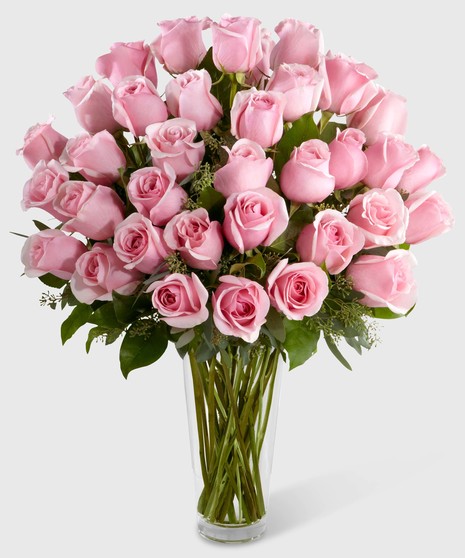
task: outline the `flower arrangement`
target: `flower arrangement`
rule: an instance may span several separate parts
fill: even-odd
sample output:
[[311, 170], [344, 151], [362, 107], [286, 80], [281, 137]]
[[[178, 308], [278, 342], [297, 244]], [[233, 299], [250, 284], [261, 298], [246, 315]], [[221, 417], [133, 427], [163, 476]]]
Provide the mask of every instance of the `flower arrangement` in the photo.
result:
[[[255, 18], [223, 16], [219, 22], [194, 17], [162, 22], [155, 42], [116, 43], [96, 61], [97, 80], [88, 75], [65, 92], [84, 131], [69, 140], [53, 128], [51, 120], [28, 130], [21, 152], [33, 175], [24, 186], [22, 208], [39, 208], [48, 216], [45, 222], [33, 220], [38, 231], [26, 239], [21, 255], [27, 277], [37, 277], [55, 291], [42, 294], [41, 305], [73, 309], [60, 328], [63, 344], [83, 325], [90, 323], [86, 351], [97, 338], [109, 345], [122, 337], [119, 363], [124, 376], [159, 359], [171, 341], [191, 367], [202, 481], [198, 510], [210, 523], [252, 525], [264, 517], [266, 504], [258, 465], [268, 423], [279, 358], [283, 357], [292, 369], [306, 362], [316, 351], [321, 337], [342, 364], [350, 368], [339, 347], [343, 341], [359, 353], [376, 343], [376, 320], [407, 315], [416, 304], [415, 259], [409, 247], [449, 230], [453, 223], [452, 212], [439, 193], [426, 188], [445, 173], [441, 161], [426, 145], [416, 149], [405, 141], [407, 115], [405, 98], [377, 84], [375, 70], [342, 54], [324, 53], [322, 33], [314, 26], [289, 18], [276, 26], [277, 43]], [[157, 89], [156, 60], [171, 75], [162, 97]], [[212, 48], [205, 47], [203, 33], [210, 29]]]

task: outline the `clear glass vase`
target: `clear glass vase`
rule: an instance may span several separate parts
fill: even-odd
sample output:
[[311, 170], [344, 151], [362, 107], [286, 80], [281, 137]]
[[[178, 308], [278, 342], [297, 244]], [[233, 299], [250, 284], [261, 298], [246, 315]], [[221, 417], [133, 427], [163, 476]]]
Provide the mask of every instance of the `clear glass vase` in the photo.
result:
[[195, 477], [199, 533], [204, 537], [211, 540], [228, 543], [250, 541], [259, 538], [266, 530], [266, 519], [282, 370], [284, 366], [280, 352], [270, 347], [253, 345], [250, 349], [230, 346], [205, 362], [197, 362], [194, 353], [188, 353], [184, 359], [184, 374], [193, 469]]

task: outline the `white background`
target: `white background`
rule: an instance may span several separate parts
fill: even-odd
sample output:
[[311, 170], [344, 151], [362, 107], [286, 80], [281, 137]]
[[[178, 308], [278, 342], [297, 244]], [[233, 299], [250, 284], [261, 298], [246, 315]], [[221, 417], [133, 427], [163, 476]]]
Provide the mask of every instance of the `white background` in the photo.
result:
[[[463, 320], [464, 311], [463, 106], [463, 23], [452, 0], [435, 3], [398, 1], [266, 2], [237, 1], [227, 6], [218, 2], [91, 1], [69, 2], [11, 2], [0, 33], [2, 66], [1, 111], [2, 231], [2, 316], [0, 396], [0, 556], [7, 558], [79, 558], [230, 555], [267, 556], [286, 552], [318, 558], [433, 557], [464, 558], [465, 498]], [[23, 276], [19, 256], [22, 240], [7, 231], [33, 233], [32, 214], [23, 214], [18, 206], [29, 171], [15, 153], [28, 126], [56, 115], [55, 127], [67, 135], [78, 133], [71, 106], [60, 93], [93, 69], [94, 61], [113, 42], [155, 38], [157, 21], [192, 15], [218, 17], [225, 11], [259, 17], [270, 29], [286, 16], [311, 22], [324, 31], [326, 48], [347, 53], [375, 67], [381, 84], [407, 97], [410, 116], [407, 139], [417, 147], [426, 142], [443, 158], [449, 174], [435, 185], [454, 208], [457, 222], [454, 232], [415, 248], [420, 296], [416, 311], [407, 319], [386, 323], [380, 332], [384, 342], [362, 358], [349, 354], [355, 372], [346, 372], [324, 348], [308, 364], [284, 376], [277, 437], [268, 534], [260, 542], [234, 549], [202, 541], [195, 531], [195, 512], [181, 366], [175, 351], [170, 349], [154, 367], [132, 373], [126, 382], [118, 370], [117, 347], [94, 346], [89, 357], [84, 352], [84, 332], [61, 347], [58, 329], [66, 314], [38, 306], [42, 285]]]

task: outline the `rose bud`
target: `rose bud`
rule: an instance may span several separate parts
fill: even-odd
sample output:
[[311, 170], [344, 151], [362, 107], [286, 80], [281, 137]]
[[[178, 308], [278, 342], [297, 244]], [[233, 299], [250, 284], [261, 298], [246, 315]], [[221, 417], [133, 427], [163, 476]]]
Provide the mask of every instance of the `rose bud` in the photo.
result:
[[66, 170], [70, 172], [78, 172], [88, 180], [96, 184], [105, 185], [109, 185], [116, 181], [119, 177], [119, 169], [126, 167], [126, 160], [124, 155], [118, 146], [115, 139], [108, 131], [104, 130], [92, 136], [88, 133], [84, 133], [74, 138], [69, 139], [60, 160], [61, 163]]
[[190, 276], [177, 273], [165, 276], [162, 280], [153, 282], [147, 290], [147, 292], [153, 291], [152, 298], [152, 303], [154, 307], [161, 315], [160, 319], [172, 327], [183, 329], [192, 328], [208, 320], [209, 312], [206, 306], [208, 299], [208, 292], [196, 274], [192, 273]]
[[220, 103], [210, 92], [212, 84], [211, 78], [207, 71], [203, 69], [201, 70], [191, 70], [180, 75], [168, 83], [165, 90], [167, 107], [172, 116], [185, 118], [194, 121], [198, 130], [208, 130], [214, 128], [223, 115], [223, 111]]
[[63, 217], [53, 208], [53, 203], [58, 191], [60, 185], [69, 180], [69, 174], [57, 161], [52, 160], [47, 163], [41, 160], [34, 169], [31, 179], [26, 182], [23, 191], [23, 199], [21, 205], [24, 211], [33, 207], [41, 208], [60, 220]]
[[109, 79], [114, 86], [128, 76], [145, 76], [157, 87], [157, 76], [154, 57], [149, 46], [142, 41], [137, 41], [128, 43], [118, 42], [113, 44], [110, 48], [110, 52], [99, 57], [96, 62], [96, 70], [98, 74]]
[[210, 27], [211, 21], [209, 18], [198, 19], [197, 17], [190, 17], [171, 20], [162, 21], [158, 23], [161, 33], [152, 44], [153, 49], [157, 58], [167, 71], [173, 74], [186, 72], [191, 69], [195, 69], [204, 57], [207, 51], [202, 38], [202, 31]]
[[365, 248], [367, 249], [379, 246], [391, 246], [404, 243], [409, 218], [407, 209], [400, 194], [394, 189], [381, 189], [375, 188], [355, 197], [350, 203], [347, 219], [359, 227], [365, 238]]
[[337, 190], [351, 187], [362, 181], [366, 174], [368, 167], [368, 162], [362, 149], [365, 141], [365, 136], [362, 132], [353, 128], [347, 128], [342, 132], [338, 133], [337, 137], [329, 144], [329, 149], [331, 154], [329, 164], [329, 172], [335, 179], [335, 189]]
[[273, 162], [271, 158], [267, 158], [265, 153], [261, 146], [255, 142], [247, 139], [241, 139], [236, 142], [231, 149], [225, 148], [229, 153], [228, 163], [216, 171], [214, 178], [214, 188], [226, 197], [234, 193], [265, 187], [273, 171]]
[[321, 140], [313, 139], [302, 143], [299, 147], [294, 148], [291, 154], [289, 161], [283, 166], [280, 177], [280, 185], [283, 192], [289, 200], [300, 203], [314, 203], [321, 202], [334, 191], [335, 183], [335, 179], [329, 172], [330, 151], [327, 144]]
[[50, 119], [47, 123], [41, 124], [37, 124], [28, 129], [25, 135], [23, 147], [16, 151], [17, 155], [22, 155], [27, 165], [33, 169], [42, 159], [46, 162], [59, 159], [67, 142], [67, 138], [52, 128], [51, 123], [54, 119]]
[[419, 158], [415, 164], [404, 172], [398, 186], [399, 189], [412, 194], [427, 187], [432, 182], [445, 174], [445, 169], [440, 158], [432, 152], [428, 146], [424, 145], [418, 149], [417, 153]]
[[164, 232], [164, 238], [166, 243], [171, 249], [179, 251], [182, 258], [186, 264], [196, 269], [209, 270], [217, 269], [222, 253], [224, 244], [221, 229], [221, 224], [217, 221], [210, 221], [207, 210], [202, 207], [193, 211], [185, 211], [173, 217], [166, 226]]
[[115, 191], [106, 186], [96, 185], [90, 182], [78, 181], [69, 181], [62, 184], [59, 189], [54, 201], [54, 210], [62, 215], [61, 220], [65, 222], [62, 228], [63, 231], [72, 232], [77, 232], [93, 240], [104, 240], [112, 237], [116, 226], [124, 219], [124, 204]]
[[213, 320], [218, 330], [223, 334], [241, 338], [248, 343], [252, 343], [257, 340], [261, 327], [265, 322], [270, 306], [270, 301], [263, 287], [255, 281], [230, 275], [219, 277], [221, 284], [212, 296], [213, 310]]
[[176, 184], [176, 176], [172, 167], [166, 164], [164, 169], [153, 167], [147, 167], [136, 170], [132, 173], [127, 187], [127, 191], [129, 199], [139, 213], [145, 217], [149, 218], [154, 225], [164, 226], [174, 215], [180, 212], [187, 199], [187, 195], [183, 188]]
[[231, 132], [237, 139], [246, 138], [256, 142], [264, 148], [270, 147], [275, 144], [281, 139], [283, 132], [283, 114], [285, 103], [284, 95], [281, 93], [265, 91], [259, 91], [255, 88], [238, 92], [234, 99], [231, 111]]
[[21, 252], [21, 260], [25, 267], [24, 274], [29, 277], [38, 277], [49, 273], [64, 280], [69, 280], [74, 272], [77, 259], [84, 253], [87, 252], [87, 248], [82, 242], [71, 236], [68, 236], [60, 230], [52, 229], [46, 229], [30, 236], [26, 241]]
[[404, 250], [392, 250], [386, 256], [370, 255], [362, 255], [347, 268], [347, 275], [352, 281], [354, 290], [360, 292], [365, 296], [359, 302], [369, 307], [387, 307], [393, 312], [399, 314], [405, 314], [415, 305], [417, 293], [415, 280], [413, 276], [413, 269], [417, 261], [411, 252]]
[[80, 256], [76, 263], [76, 269], [71, 278], [70, 285], [72, 293], [79, 302], [91, 305], [95, 300], [112, 301], [113, 290], [122, 295], [131, 295], [140, 284], [144, 277], [142, 273], [134, 269], [130, 270], [124, 268], [123, 262], [119, 259], [111, 246], [103, 243], [95, 243], [91, 249]]
[[298, 119], [305, 114], [316, 110], [318, 105], [323, 86], [323, 76], [312, 67], [300, 64], [281, 64], [276, 70], [266, 86], [266, 90], [271, 91], [275, 91], [283, 93], [286, 100], [283, 116], [285, 121], [292, 122]]
[[405, 203], [409, 213], [409, 221], [406, 234], [406, 242], [410, 244], [416, 244], [420, 243], [449, 231], [454, 226], [454, 218], [450, 207], [437, 192], [417, 192], [409, 196]]
[[196, 170], [199, 166], [205, 153], [204, 141], [194, 142], [197, 135], [197, 130], [194, 122], [190, 120], [181, 118], [174, 118], [162, 123], [153, 124], [147, 127], [146, 132], [145, 140], [151, 152], [153, 165], [162, 168], [167, 163], [173, 168], [179, 180], [182, 180]]
[[325, 272], [313, 262], [304, 262], [289, 264], [287, 258], [282, 260], [277, 264], [268, 277], [266, 287], [272, 306], [291, 320], [298, 320], [315, 315], [321, 308], [324, 300], [329, 293], [328, 278]]
[[76, 85], [68, 89], [64, 94], [74, 107], [77, 120], [82, 127], [89, 133], [94, 134], [105, 129], [112, 133], [122, 127], [113, 117], [112, 110], [111, 92], [108, 86], [104, 84], [102, 80], [97, 81], [91, 76], [86, 76], [79, 81]]
[[303, 64], [317, 68], [323, 53], [323, 38], [320, 30], [310, 24], [289, 18], [280, 22], [275, 29], [280, 39], [273, 50], [271, 56], [271, 66], [275, 69], [280, 65], [284, 63], [291, 64]]
[[262, 28], [260, 29], [261, 47], [263, 55], [256, 65], [247, 76], [247, 83], [251, 85], [258, 85], [265, 77], [270, 76], [272, 72], [270, 64], [270, 59], [271, 53], [275, 45], [274, 41], [269, 30]]
[[305, 226], [298, 237], [296, 248], [301, 261], [313, 262], [319, 266], [325, 264], [327, 271], [334, 275], [339, 273], [349, 265], [354, 255], [361, 251], [365, 243], [364, 233], [355, 225], [350, 222], [339, 211], [328, 209], [317, 213], [314, 222]]

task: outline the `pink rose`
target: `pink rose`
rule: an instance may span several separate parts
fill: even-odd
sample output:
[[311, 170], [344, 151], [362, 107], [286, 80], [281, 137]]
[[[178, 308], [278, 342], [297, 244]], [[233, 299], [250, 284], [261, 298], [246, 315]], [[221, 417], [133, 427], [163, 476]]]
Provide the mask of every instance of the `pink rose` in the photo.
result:
[[261, 47], [263, 55], [256, 65], [247, 76], [247, 83], [254, 85], [258, 85], [266, 77], [272, 74], [270, 62], [271, 53], [275, 45], [274, 41], [269, 30], [262, 27], [260, 31], [261, 43]]
[[226, 197], [234, 193], [265, 187], [273, 171], [273, 162], [271, 158], [267, 158], [265, 153], [261, 146], [254, 142], [244, 138], [236, 142], [231, 149], [225, 148], [229, 153], [228, 163], [216, 171], [214, 178], [214, 188]]
[[152, 298], [152, 303], [154, 307], [161, 315], [161, 319], [172, 327], [184, 329], [192, 328], [204, 322], [208, 319], [209, 314], [206, 304], [208, 300], [208, 292], [201, 282], [197, 275], [193, 273], [189, 276], [177, 273], [166, 275], [163, 280], [157, 281], [151, 284], [147, 291], [153, 291]]
[[327, 144], [321, 140], [313, 139], [302, 143], [299, 147], [295, 147], [288, 162], [283, 166], [280, 177], [280, 185], [283, 192], [289, 200], [300, 203], [314, 203], [321, 202], [334, 191], [335, 183], [335, 179], [329, 172], [330, 151]]
[[314, 316], [321, 308], [324, 300], [329, 293], [328, 278], [325, 272], [313, 262], [305, 262], [289, 264], [287, 258], [279, 261], [268, 277], [266, 287], [272, 306], [292, 320], [301, 320], [305, 317]]
[[34, 169], [31, 179], [27, 181], [24, 187], [23, 192], [22, 208], [26, 210], [33, 207], [41, 208], [60, 220], [63, 217], [53, 208], [53, 202], [57, 194], [60, 185], [69, 180], [69, 175], [65, 169], [56, 161], [52, 160], [47, 163], [42, 159]]
[[450, 230], [454, 224], [454, 218], [450, 207], [437, 192], [426, 192], [422, 191], [410, 195], [405, 203], [409, 213], [409, 221], [406, 234], [406, 242], [410, 244], [417, 244], [444, 233]]
[[143, 76], [130, 76], [121, 81], [115, 88], [113, 92], [113, 114], [115, 119], [123, 126], [127, 128], [135, 136], [143, 136], [147, 127], [151, 124], [164, 121], [168, 118], [168, 112], [165, 104], [160, 97], [153, 83]]
[[178, 76], [167, 84], [165, 91], [166, 97], [166, 101], [169, 111], [173, 116], [185, 118], [194, 121], [198, 130], [208, 130], [214, 128], [223, 115], [223, 111], [220, 103], [210, 92], [212, 84], [211, 77], [205, 69], [200, 70], [190, 70]]
[[169, 164], [174, 170], [179, 180], [184, 179], [198, 168], [205, 154], [205, 147], [203, 141], [194, 142], [197, 135], [197, 130], [194, 122], [190, 120], [181, 118], [175, 118], [162, 123], [153, 124], [147, 127], [145, 140], [151, 151], [153, 165], [162, 168], [165, 163]]
[[259, 91], [253, 87], [251, 89], [238, 92], [235, 96], [231, 112], [231, 133], [238, 139], [243, 138], [247, 138], [256, 142], [264, 148], [270, 147], [279, 141], [283, 133], [283, 114], [285, 103], [284, 95], [281, 93], [265, 91]]
[[271, 54], [271, 66], [276, 69], [280, 65], [284, 63], [293, 64], [303, 64], [317, 68], [323, 53], [323, 38], [320, 30], [310, 24], [289, 18], [280, 22], [275, 29], [280, 39]]
[[176, 184], [176, 176], [171, 166], [165, 165], [164, 169], [153, 167], [147, 167], [136, 170], [132, 173], [127, 187], [128, 197], [139, 213], [150, 219], [153, 224], [161, 226], [165, 225], [173, 216], [180, 212], [187, 199], [187, 195], [183, 188]]
[[406, 99], [403, 97], [391, 91], [387, 91], [379, 85], [376, 85], [377, 94], [365, 107], [349, 115], [347, 121], [349, 126], [362, 130], [366, 137], [366, 142], [369, 144], [375, 143], [377, 137], [380, 132], [386, 132], [394, 134], [404, 135], [407, 127], [407, 118]]
[[112, 109], [111, 92], [108, 86], [104, 84], [102, 80], [97, 81], [91, 76], [86, 76], [79, 81], [76, 85], [68, 89], [64, 94], [74, 107], [77, 120], [82, 127], [88, 132], [93, 134], [106, 129], [110, 132], [114, 132], [121, 127], [117, 121], [113, 118]]
[[70, 172], [78, 172], [88, 180], [96, 184], [105, 185], [110, 185], [119, 178], [119, 169], [126, 167], [126, 160], [124, 155], [118, 146], [115, 139], [108, 131], [104, 130], [92, 136], [88, 133], [84, 133], [68, 141], [60, 160], [65, 169]]
[[408, 211], [399, 193], [393, 189], [386, 190], [375, 188], [357, 196], [351, 201], [349, 211], [347, 215], [348, 220], [359, 227], [365, 237], [365, 248], [367, 249], [379, 246], [391, 246], [404, 243], [408, 222]]
[[316, 110], [321, 94], [323, 86], [323, 76], [312, 67], [300, 64], [281, 64], [275, 71], [265, 88], [269, 91], [275, 91], [283, 93], [286, 100], [283, 116], [285, 121], [293, 122], [305, 114]]
[[241, 253], [261, 245], [268, 246], [282, 234], [288, 225], [289, 219], [284, 198], [267, 187], [232, 194], [227, 199], [224, 209], [225, 216], [223, 224], [223, 232], [229, 243]]
[[129, 295], [133, 293], [143, 279], [143, 274], [136, 270], [128, 270], [123, 267], [123, 262], [119, 259], [111, 246], [101, 243], [95, 243], [91, 249], [80, 256], [76, 263], [76, 269], [71, 278], [70, 286], [73, 294], [80, 303], [91, 304], [96, 300], [108, 301], [112, 299], [113, 290], [122, 295]]
[[161, 30], [161, 35], [159, 35], [152, 45], [154, 51], [157, 58], [167, 71], [173, 74], [186, 72], [187, 70], [196, 68], [204, 57], [206, 53], [206, 48], [202, 39], [202, 30], [209, 28], [212, 21], [208, 18], [199, 19], [194, 17], [162, 21], [158, 23]]
[[164, 233], [164, 238], [167, 244], [171, 249], [179, 251], [182, 258], [188, 265], [196, 269], [209, 270], [217, 269], [222, 253], [224, 243], [221, 231], [221, 224], [217, 221], [210, 221], [207, 210], [202, 207], [193, 211], [185, 211], [173, 217], [166, 226]]
[[154, 58], [149, 46], [142, 41], [137, 41], [128, 43], [118, 42], [113, 44], [110, 48], [110, 53], [100, 56], [96, 62], [96, 70], [98, 74], [108, 78], [114, 86], [128, 76], [145, 76], [157, 87], [157, 76]]
[[270, 301], [263, 287], [255, 281], [230, 275], [219, 277], [221, 284], [212, 296], [213, 308], [213, 319], [216, 326], [221, 333], [241, 338], [248, 343], [252, 343], [257, 340], [261, 327], [265, 322], [270, 306]]
[[404, 172], [398, 186], [398, 188], [412, 194], [427, 187], [432, 182], [445, 174], [445, 169], [440, 158], [432, 152], [428, 146], [424, 145], [417, 150], [418, 158], [415, 164]]
[[34, 168], [40, 160], [44, 160], [46, 163], [52, 160], [58, 160], [67, 142], [67, 138], [52, 128], [51, 123], [54, 119], [50, 119], [47, 123], [41, 124], [37, 124], [28, 129], [24, 138], [24, 146], [16, 152], [22, 155], [26, 163], [30, 168]]
[[115, 231], [113, 248], [116, 254], [124, 264], [125, 269], [136, 269], [144, 273], [149, 274], [153, 273], [163, 262], [169, 252], [163, 239], [163, 229], [153, 226], [150, 220], [137, 213], [133, 213], [117, 225]]
[[69, 181], [63, 183], [60, 187], [54, 201], [54, 208], [61, 216], [61, 220], [65, 222], [62, 230], [69, 232], [77, 232], [93, 240], [104, 240], [112, 237], [116, 226], [124, 219], [124, 204], [115, 191], [108, 187], [95, 184], [91, 182], [77, 181]]
[[260, 23], [259, 19], [248, 17], [233, 17], [225, 14], [218, 23], [212, 23], [213, 56], [213, 60], [216, 67], [220, 70], [229, 73], [246, 73], [253, 69], [263, 56], [261, 46]]
[[355, 225], [350, 222], [339, 211], [328, 209], [317, 213], [314, 221], [304, 227], [298, 238], [296, 245], [301, 261], [313, 262], [320, 267], [324, 263], [329, 273], [334, 275], [339, 273], [349, 265], [354, 255], [364, 248], [365, 240], [363, 232]]
[[325, 84], [322, 94], [320, 104], [320, 108], [340, 115], [347, 114], [361, 109], [366, 106], [371, 99], [377, 94], [376, 87], [373, 81], [377, 76], [376, 72], [372, 68], [365, 64], [357, 62], [351, 58], [341, 54], [334, 55], [330, 51], [322, 61], [319, 70], [325, 77]]
[[375, 143], [368, 147], [365, 153], [368, 163], [368, 169], [364, 179], [364, 183], [371, 188], [379, 188], [388, 189], [397, 187], [405, 171], [414, 165], [419, 158], [418, 154], [412, 146], [404, 141], [402, 137], [384, 133], [380, 133]]
[[26, 241], [21, 252], [21, 260], [25, 267], [24, 274], [29, 277], [38, 277], [50, 273], [55, 276], [65, 280], [69, 280], [74, 272], [77, 259], [88, 250], [83, 243], [59, 230], [53, 229], [46, 229], [30, 236]]
[[335, 190], [343, 189], [351, 187], [363, 180], [368, 169], [368, 161], [362, 149], [365, 142], [365, 136], [362, 132], [353, 128], [347, 128], [342, 132], [329, 144], [329, 148], [331, 155], [329, 165], [329, 172], [335, 179]]
[[347, 268], [347, 276], [352, 279], [354, 289], [364, 295], [360, 302], [369, 307], [388, 307], [393, 313], [406, 314], [415, 304], [417, 291], [412, 269], [416, 264], [416, 260], [411, 252], [399, 249], [390, 251], [386, 256], [368, 255], [362, 255]]

